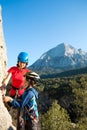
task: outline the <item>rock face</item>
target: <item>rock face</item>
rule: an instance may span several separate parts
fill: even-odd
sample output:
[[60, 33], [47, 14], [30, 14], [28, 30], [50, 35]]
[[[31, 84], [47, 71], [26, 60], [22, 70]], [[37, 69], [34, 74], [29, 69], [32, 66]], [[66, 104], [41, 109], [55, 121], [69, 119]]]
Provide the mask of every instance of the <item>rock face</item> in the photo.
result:
[[[1, 10], [1, 6], [0, 9], [0, 86], [3, 79], [6, 74], [7, 68], [7, 59], [6, 48], [4, 38], [2, 24], [2, 19]], [[8, 111], [3, 102], [2, 98], [1, 89], [0, 91], [0, 130], [16, 130], [16, 129], [12, 124], [12, 119]]]
[[3, 102], [2, 99], [1, 90], [0, 92], [0, 130], [16, 130], [16, 129], [12, 124], [12, 119], [9, 113], [8, 112], [8, 111]]
[[2, 16], [1, 11], [2, 13], [1, 5], [0, 7], [0, 84], [1, 86], [1, 82], [4, 77], [6, 73], [7, 67], [7, 56], [6, 47], [5, 43], [3, 30], [2, 25]]

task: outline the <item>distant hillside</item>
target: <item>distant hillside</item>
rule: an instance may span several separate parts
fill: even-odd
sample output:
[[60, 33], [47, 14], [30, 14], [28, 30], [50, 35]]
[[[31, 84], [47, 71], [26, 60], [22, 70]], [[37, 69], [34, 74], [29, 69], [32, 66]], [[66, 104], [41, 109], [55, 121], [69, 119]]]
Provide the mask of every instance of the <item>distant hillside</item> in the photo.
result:
[[87, 66], [87, 52], [82, 51], [84, 50], [78, 49], [77, 49], [68, 44], [64, 43], [62, 43], [53, 48], [49, 50], [43, 54], [42, 55], [35, 63], [28, 67], [30, 68], [30, 69], [35, 71], [39, 73], [40, 74], [53, 74], [63, 72], [68, 70], [80, 68], [85, 67]]
[[50, 74], [43, 74], [42, 73], [41, 78], [51, 78], [64, 77], [68, 77], [82, 74], [87, 74], [87, 67], [82, 68], [76, 69], [65, 71], [60, 73]]

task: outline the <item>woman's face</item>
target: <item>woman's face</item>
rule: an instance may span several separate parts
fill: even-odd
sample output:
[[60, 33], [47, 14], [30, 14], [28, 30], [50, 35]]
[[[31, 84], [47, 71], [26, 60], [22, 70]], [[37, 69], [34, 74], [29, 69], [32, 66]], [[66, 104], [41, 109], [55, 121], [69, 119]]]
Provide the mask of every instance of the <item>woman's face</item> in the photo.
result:
[[26, 67], [26, 63], [22, 62], [19, 62], [18, 64], [20, 69], [22, 69]]

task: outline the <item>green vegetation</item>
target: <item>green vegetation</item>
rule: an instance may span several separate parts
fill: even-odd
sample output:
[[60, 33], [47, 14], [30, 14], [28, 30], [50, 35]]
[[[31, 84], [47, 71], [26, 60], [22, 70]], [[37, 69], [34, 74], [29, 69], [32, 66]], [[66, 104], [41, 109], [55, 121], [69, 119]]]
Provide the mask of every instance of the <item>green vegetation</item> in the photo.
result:
[[71, 128], [70, 120], [66, 110], [61, 107], [60, 106], [57, 102], [58, 101], [54, 101], [51, 108], [50, 107], [49, 111], [46, 111], [48, 112], [44, 114], [44, 117], [43, 115], [41, 119], [42, 125], [42, 130], [70, 130]]
[[[42, 81], [40, 85], [39, 86], [40, 93], [39, 108], [41, 116], [41, 118], [42, 130], [49, 130], [47, 129], [54, 130], [87, 130], [87, 76], [85, 73], [84, 75], [80, 75], [71, 77], [60, 78], [42, 79]], [[56, 103], [55, 101], [56, 99]]]
[[78, 75], [83, 74], [87, 74], [87, 67], [83, 67], [85, 68], [72, 69], [68, 70], [63, 70], [59, 71], [59, 69], [57, 72], [57, 70], [54, 72], [53, 73], [50, 69], [50, 73], [47, 71], [46, 73], [42, 72], [42, 74], [40, 71], [41, 77], [41, 78], [45, 78], [43, 79], [49, 78], [53, 78], [62, 77], [66, 77]]

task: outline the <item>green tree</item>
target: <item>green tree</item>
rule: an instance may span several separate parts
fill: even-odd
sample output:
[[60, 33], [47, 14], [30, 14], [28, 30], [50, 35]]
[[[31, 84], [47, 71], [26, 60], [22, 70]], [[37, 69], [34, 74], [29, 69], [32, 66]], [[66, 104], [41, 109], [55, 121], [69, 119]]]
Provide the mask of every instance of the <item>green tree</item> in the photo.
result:
[[51, 108], [50, 108], [48, 112], [41, 116], [41, 118], [42, 130], [72, 130], [71, 126], [71, 122], [68, 115], [66, 110], [61, 107], [60, 106], [57, 102], [58, 101], [54, 101]]

